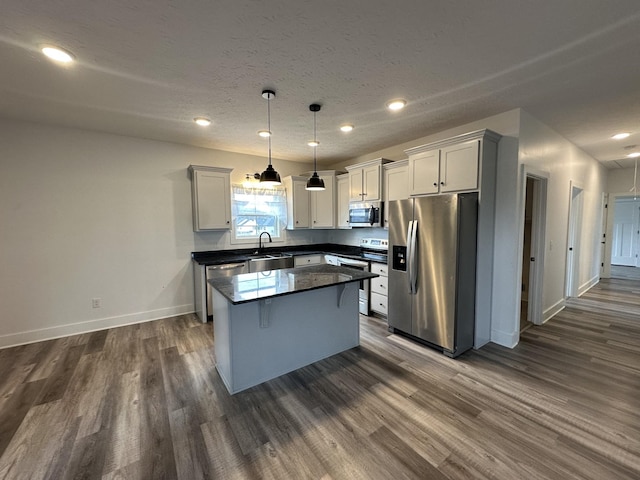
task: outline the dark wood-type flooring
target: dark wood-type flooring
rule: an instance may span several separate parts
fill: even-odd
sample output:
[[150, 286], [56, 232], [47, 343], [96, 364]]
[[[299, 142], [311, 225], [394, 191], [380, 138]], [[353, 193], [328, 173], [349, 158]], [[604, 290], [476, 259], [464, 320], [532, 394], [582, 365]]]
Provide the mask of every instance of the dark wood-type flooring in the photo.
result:
[[640, 479], [640, 281], [615, 279], [603, 281], [545, 325], [528, 328], [515, 350], [489, 345], [455, 360], [386, 331], [384, 323], [377, 318], [361, 317], [361, 346], [230, 397], [215, 372], [211, 324], [201, 325], [190, 315], [0, 350], [0, 479], [154, 479], [158, 478], [285, 479]]

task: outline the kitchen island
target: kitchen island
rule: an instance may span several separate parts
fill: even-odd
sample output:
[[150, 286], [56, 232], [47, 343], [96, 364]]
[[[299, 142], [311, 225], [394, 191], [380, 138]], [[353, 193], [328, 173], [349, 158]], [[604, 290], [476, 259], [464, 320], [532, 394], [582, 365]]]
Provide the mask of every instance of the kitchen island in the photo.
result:
[[359, 345], [359, 328], [358, 295], [359, 282], [378, 275], [349, 268], [329, 265], [310, 266], [245, 274], [210, 280], [214, 297], [214, 341], [217, 370], [229, 392], [233, 394], [343, 351]]

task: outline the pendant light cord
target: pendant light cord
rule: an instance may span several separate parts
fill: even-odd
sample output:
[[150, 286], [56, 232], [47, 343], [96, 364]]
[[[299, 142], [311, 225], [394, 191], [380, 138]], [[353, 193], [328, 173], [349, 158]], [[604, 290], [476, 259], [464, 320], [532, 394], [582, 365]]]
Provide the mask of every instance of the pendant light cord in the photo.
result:
[[268, 129], [269, 133], [268, 142], [268, 157], [269, 165], [271, 166], [272, 149], [271, 144], [271, 138], [272, 134], [271, 130], [270, 113], [270, 105], [271, 95], [268, 95], [267, 99], [268, 101]]
[[314, 173], [317, 173], [317, 153], [316, 155], [317, 149], [317, 142], [316, 121], [316, 117], [317, 113], [318, 112], [314, 111], [314, 143], [316, 144], [313, 151], [314, 153]]

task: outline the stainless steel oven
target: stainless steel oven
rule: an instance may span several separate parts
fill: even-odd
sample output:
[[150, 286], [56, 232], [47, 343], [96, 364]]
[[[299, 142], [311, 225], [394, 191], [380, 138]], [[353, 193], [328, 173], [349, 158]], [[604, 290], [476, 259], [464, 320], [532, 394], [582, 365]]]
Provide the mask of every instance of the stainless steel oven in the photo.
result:
[[[359, 289], [359, 312], [365, 315], [369, 315], [369, 294], [370, 288], [368, 279], [360, 281]], [[370, 271], [370, 266], [369, 262], [365, 261], [341, 257], [337, 257], [337, 261], [338, 265], [363, 271], [368, 272]]]

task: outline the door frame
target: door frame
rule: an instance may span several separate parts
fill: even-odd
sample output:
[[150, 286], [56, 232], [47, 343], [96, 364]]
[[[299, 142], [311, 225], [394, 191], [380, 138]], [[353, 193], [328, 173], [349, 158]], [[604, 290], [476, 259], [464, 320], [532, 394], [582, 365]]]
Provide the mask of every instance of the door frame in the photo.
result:
[[567, 243], [565, 253], [566, 264], [565, 269], [565, 299], [571, 297], [577, 297], [579, 294], [579, 274], [580, 246], [582, 223], [582, 217], [584, 197], [584, 186], [578, 182], [571, 180], [569, 191], [569, 203], [567, 237]]
[[611, 265], [610, 258], [608, 263], [607, 261], [607, 237], [608, 239], [607, 227], [609, 220], [609, 206], [610, 194], [603, 191], [602, 198], [602, 206], [601, 211], [603, 212], [602, 216], [601, 237], [601, 247], [600, 260], [601, 264], [600, 273], [600, 278], [610, 278]]
[[[602, 278], [611, 278], [611, 265], [613, 241], [613, 231], [615, 220], [615, 208], [617, 199], [622, 198], [630, 198], [634, 197], [633, 193], [627, 192], [623, 192], [619, 193], [608, 193], [607, 206], [605, 213], [606, 219], [606, 231], [604, 239], [605, 243], [604, 256], [602, 260], [603, 266]], [[636, 264], [638, 269], [640, 267], [640, 256]], [[638, 251], [640, 254], [640, 246], [638, 246]], [[640, 196], [637, 197], [640, 201]]]
[[[522, 196], [520, 217], [524, 226], [525, 217], [527, 177], [534, 180], [533, 187], [532, 221], [531, 232], [531, 256], [536, 260], [530, 263], [528, 299], [528, 321], [536, 325], [541, 325], [543, 321], [543, 288], [546, 235], [546, 219], [549, 173], [523, 164], [522, 183]], [[520, 254], [519, 258], [523, 258], [524, 248], [524, 233], [522, 232], [523, 239], [520, 243]]]

